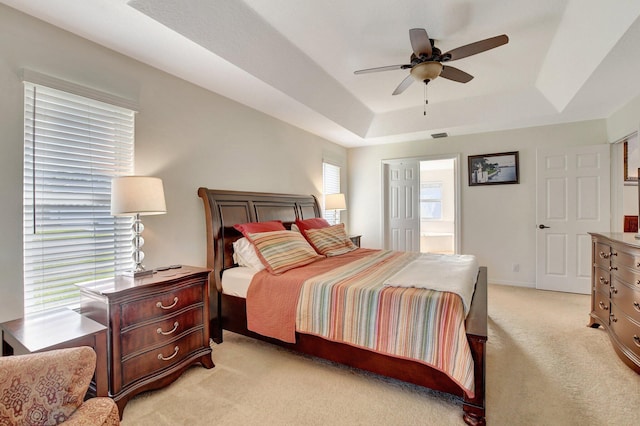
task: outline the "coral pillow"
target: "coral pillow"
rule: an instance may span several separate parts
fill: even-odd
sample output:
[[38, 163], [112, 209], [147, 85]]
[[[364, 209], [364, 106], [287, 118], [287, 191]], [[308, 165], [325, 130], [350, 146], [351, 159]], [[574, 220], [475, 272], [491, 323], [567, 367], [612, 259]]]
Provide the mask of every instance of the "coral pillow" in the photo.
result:
[[335, 256], [350, 252], [358, 248], [347, 235], [343, 223], [333, 226], [317, 229], [310, 229], [305, 232], [306, 237], [316, 250], [319, 253], [328, 256]]
[[309, 264], [324, 257], [319, 255], [315, 251], [301, 234], [293, 231], [284, 230], [258, 233], [250, 233], [246, 236], [253, 244], [262, 262], [269, 272], [273, 274], [278, 275], [288, 270]]
[[309, 229], [316, 229], [323, 228], [331, 226], [324, 218], [312, 218], [308, 219], [300, 220], [296, 219], [295, 223], [300, 231], [304, 234], [304, 230], [305, 231]]
[[253, 222], [233, 225], [235, 226], [233, 227], [243, 234], [244, 237], [248, 237], [247, 233], [255, 233], [268, 232], [273, 231], [286, 230], [286, 229], [280, 220], [274, 220], [273, 221], [259, 222]]

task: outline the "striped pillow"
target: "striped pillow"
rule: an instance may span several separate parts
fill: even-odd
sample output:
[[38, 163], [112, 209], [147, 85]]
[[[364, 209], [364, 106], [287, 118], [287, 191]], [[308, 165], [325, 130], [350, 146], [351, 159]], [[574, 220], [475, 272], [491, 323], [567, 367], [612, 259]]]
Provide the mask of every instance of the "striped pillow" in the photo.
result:
[[346, 234], [344, 224], [341, 223], [333, 226], [316, 229], [308, 229], [304, 233], [318, 253], [328, 256], [335, 256], [347, 253], [357, 249], [357, 247]]
[[300, 233], [284, 230], [286, 231], [276, 231], [257, 233], [249, 233], [247, 236], [254, 246], [262, 262], [270, 273], [277, 275], [291, 269], [306, 265], [324, 257], [318, 254], [314, 250]]

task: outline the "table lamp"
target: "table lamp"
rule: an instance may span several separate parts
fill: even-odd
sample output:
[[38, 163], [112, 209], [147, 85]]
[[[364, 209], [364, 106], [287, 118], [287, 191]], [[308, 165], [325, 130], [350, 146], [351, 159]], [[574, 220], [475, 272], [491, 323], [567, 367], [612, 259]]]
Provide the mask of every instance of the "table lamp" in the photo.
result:
[[154, 270], [146, 270], [143, 264], [144, 254], [141, 249], [145, 242], [141, 234], [145, 230], [139, 216], [163, 214], [167, 213], [162, 180], [160, 178], [144, 176], [122, 176], [113, 178], [111, 184], [111, 214], [115, 216], [134, 216], [134, 221], [132, 226], [133, 234], [132, 244], [134, 249], [132, 256], [135, 266], [133, 270], [124, 272], [124, 275], [131, 276], [135, 278], [151, 274]]
[[334, 210], [334, 222], [338, 223], [335, 218], [335, 211], [340, 210], [346, 210], [346, 204], [345, 195], [342, 193], [337, 193], [335, 194], [329, 194], [325, 195], [325, 210]]

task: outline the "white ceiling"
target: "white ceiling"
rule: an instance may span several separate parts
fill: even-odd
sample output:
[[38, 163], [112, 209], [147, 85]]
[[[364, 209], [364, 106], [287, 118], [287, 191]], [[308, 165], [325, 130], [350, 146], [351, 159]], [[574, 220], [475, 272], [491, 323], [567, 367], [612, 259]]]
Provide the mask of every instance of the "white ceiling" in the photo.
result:
[[[551, 124], [608, 117], [640, 93], [640, 0], [431, 0], [180, 0], [0, 0], [9, 6], [280, 119], [347, 147], [429, 138], [432, 133], [445, 132], [451, 135]], [[425, 28], [442, 52], [503, 33], [509, 35], [509, 44], [451, 63], [476, 77], [466, 85], [439, 78], [429, 83], [425, 116], [424, 85], [416, 82], [398, 96], [390, 95], [409, 70], [353, 75], [359, 69], [408, 63], [411, 52], [409, 28]]]

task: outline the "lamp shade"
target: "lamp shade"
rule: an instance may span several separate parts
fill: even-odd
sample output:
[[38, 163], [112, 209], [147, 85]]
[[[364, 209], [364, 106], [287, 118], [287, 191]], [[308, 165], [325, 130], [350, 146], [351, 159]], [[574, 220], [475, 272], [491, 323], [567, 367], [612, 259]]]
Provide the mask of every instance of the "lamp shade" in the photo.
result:
[[342, 193], [335, 194], [329, 194], [325, 195], [325, 210], [346, 210], [346, 204], [345, 195]]
[[142, 215], [154, 215], [167, 213], [162, 180], [160, 178], [143, 176], [120, 176], [112, 179], [111, 196], [111, 214], [115, 216]]

